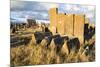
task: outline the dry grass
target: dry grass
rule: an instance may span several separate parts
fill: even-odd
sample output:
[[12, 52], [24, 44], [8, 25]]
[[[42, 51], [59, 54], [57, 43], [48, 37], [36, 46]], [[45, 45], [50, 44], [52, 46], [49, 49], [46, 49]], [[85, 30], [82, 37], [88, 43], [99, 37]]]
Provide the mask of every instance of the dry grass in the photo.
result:
[[[68, 47], [67, 47], [65, 42], [61, 50], [59, 51], [61, 52], [57, 52], [57, 48], [53, 40], [52, 40], [50, 45], [49, 46], [48, 48], [47, 45], [47, 41], [45, 40], [41, 40], [43, 41], [39, 44], [36, 44], [34, 37], [33, 38], [29, 44], [27, 45], [23, 45], [15, 47], [12, 47], [11, 50], [11, 64], [12, 66], [27, 65], [31, 65], [46, 64], [54, 64], [67, 63], [71, 63], [82, 62], [95, 61], [95, 49], [88, 50], [90, 51], [88, 53], [83, 47], [85, 46], [81, 46], [78, 52], [76, 52], [73, 50], [71, 50], [70, 54], [68, 51]], [[90, 42], [91, 41], [87, 41], [88, 45]], [[87, 53], [89, 54], [86, 54]]]

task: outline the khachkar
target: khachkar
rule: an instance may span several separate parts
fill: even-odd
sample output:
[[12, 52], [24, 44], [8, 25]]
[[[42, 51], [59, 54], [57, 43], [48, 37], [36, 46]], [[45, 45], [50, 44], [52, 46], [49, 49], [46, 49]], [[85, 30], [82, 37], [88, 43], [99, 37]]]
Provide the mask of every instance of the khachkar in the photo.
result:
[[65, 34], [69, 36], [73, 36], [74, 34], [74, 22], [73, 24], [74, 18], [73, 19], [74, 15], [75, 14], [66, 14], [65, 17], [65, 23], [64, 21], [65, 25], [64, 24], [65, 28]]
[[80, 41], [80, 43], [83, 43], [84, 41], [84, 31], [85, 17], [84, 15], [76, 14], [68, 14], [62, 13], [58, 14], [58, 9], [57, 8], [53, 8], [49, 10], [50, 18], [50, 31], [54, 34], [59, 33], [61, 35], [66, 35], [70, 37], [71, 36], [78, 37]]
[[65, 35], [65, 25], [64, 27], [65, 23], [65, 14], [61, 13], [57, 15], [57, 33], [59, 33], [61, 35]]
[[74, 36], [78, 37], [80, 41], [81, 45], [84, 41], [84, 31], [85, 19], [85, 15], [75, 14], [74, 17]]
[[49, 10], [50, 20], [50, 31], [54, 34], [56, 34], [57, 30], [56, 26], [57, 28], [57, 19], [58, 9], [56, 8], [52, 8]]

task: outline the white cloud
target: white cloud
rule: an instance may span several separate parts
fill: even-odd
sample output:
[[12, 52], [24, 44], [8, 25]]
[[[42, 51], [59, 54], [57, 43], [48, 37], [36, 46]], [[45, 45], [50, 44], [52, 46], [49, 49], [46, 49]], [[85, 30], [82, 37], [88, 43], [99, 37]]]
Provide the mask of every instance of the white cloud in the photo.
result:
[[94, 10], [96, 8], [93, 6], [87, 6], [87, 8], [90, 12], [90, 10]]
[[46, 13], [42, 13], [44, 14], [40, 14], [44, 17], [42, 18], [47, 18], [48, 16], [48, 14]]
[[[14, 11], [13, 9], [11, 12], [11, 16], [15, 18], [17, 17], [18, 18], [24, 18], [33, 17], [33, 18], [41, 20], [42, 19], [43, 20], [47, 20], [48, 17], [49, 19], [48, 14], [49, 13], [47, 13], [50, 8], [56, 8], [56, 7], [61, 9], [59, 11], [71, 13], [82, 13], [86, 14], [86, 17], [89, 18], [94, 18], [95, 15], [94, 14], [95, 7], [94, 6], [84, 5], [79, 5], [69, 4], [65, 4], [51, 3], [45, 3], [37, 2], [33, 2], [19, 1], [21, 2], [17, 1], [11, 1], [11, 8], [16, 10]], [[17, 13], [16, 11], [17, 9]]]
[[67, 6], [66, 4], [64, 8], [67, 10], [71, 10], [73, 8], [72, 5], [67, 4]]
[[51, 21], [43, 20], [36, 20], [36, 22], [41, 23], [41, 22], [48, 23]]
[[11, 1], [11, 8], [20, 7], [24, 7], [24, 2], [15, 1]]
[[78, 11], [81, 9], [81, 8], [75, 5], [73, 6], [73, 10]]
[[68, 4], [67, 4], [63, 7], [64, 9], [65, 10], [70, 11], [71, 10], [75, 11], [79, 11], [80, 9], [81, 8], [76, 5]]
[[93, 18], [94, 16], [94, 14], [92, 13], [87, 13], [86, 16], [88, 18]]
[[47, 9], [45, 10], [49, 10], [51, 8], [57, 8], [58, 6], [58, 4], [54, 3], [39, 3], [40, 6], [44, 6], [42, 7]]
[[83, 5], [80, 7], [88, 11], [92, 11], [95, 10], [95, 6], [89, 5], [87, 5], [83, 6]]

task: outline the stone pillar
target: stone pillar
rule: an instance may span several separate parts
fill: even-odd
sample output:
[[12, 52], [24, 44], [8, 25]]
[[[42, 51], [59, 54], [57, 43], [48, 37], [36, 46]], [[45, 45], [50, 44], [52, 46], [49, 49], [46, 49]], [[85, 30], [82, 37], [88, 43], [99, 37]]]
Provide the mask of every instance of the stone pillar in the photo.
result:
[[51, 34], [56, 34], [56, 32], [57, 20], [58, 9], [56, 8], [52, 8], [49, 10], [50, 22], [50, 31], [53, 33]]
[[85, 15], [83, 15], [75, 14], [74, 17], [74, 36], [78, 37], [81, 44], [85, 43], [84, 42], [84, 29], [85, 19]]

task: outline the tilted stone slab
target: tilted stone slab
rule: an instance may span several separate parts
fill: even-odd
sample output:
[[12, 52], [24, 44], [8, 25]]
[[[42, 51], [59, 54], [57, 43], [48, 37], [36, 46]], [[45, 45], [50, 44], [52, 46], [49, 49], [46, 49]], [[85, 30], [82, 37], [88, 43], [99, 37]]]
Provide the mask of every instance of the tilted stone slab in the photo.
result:
[[36, 41], [38, 44], [41, 43], [42, 40], [47, 36], [51, 36], [52, 35], [51, 32], [36, 32], [34, 33]]
[[71, 38], [67, 41], [68, 49], [69, 47], [69, 52], [72, 50], [78, 51], [80, 47], [80, 42], [78, 38], [76, 37], [72, 38]]

